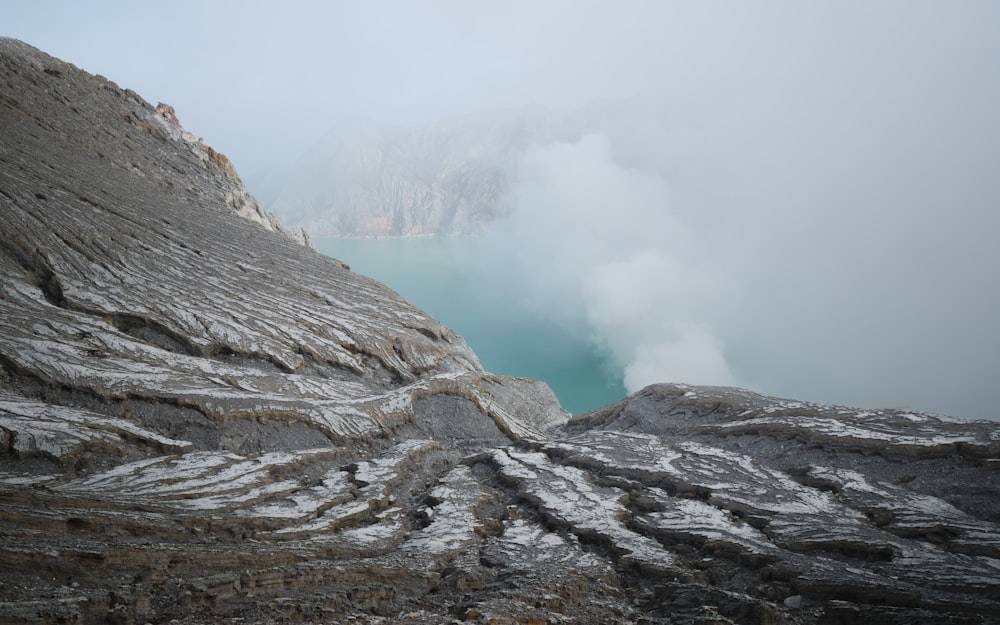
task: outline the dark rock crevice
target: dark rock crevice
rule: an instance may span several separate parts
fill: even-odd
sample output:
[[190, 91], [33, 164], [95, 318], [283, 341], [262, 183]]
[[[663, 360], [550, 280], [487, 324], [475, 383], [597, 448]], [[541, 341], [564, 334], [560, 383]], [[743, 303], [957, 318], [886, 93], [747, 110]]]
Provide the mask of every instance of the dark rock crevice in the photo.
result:
[[147, 316], [119, 312], [108, 316], [108, 320], [121, 332], [147, 344], [172, 352], [195, 356], [200, 356], [204, 353], [197, 347], [184, 335]]

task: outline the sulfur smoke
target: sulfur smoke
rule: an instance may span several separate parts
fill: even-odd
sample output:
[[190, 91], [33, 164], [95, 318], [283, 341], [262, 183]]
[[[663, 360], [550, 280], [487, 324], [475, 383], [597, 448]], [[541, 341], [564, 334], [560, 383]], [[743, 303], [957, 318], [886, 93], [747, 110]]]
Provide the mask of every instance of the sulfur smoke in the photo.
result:
[[502, 248], [513, 251], [514, 274], [520, 277], [531, 305], [580, 326], [620, 371], [629, 392], [651, 383], [668, 380], [728, 385], [738, 383], [725, 357], [722, 340], [702, 312], [724, 293], [724, 279], [707, 263], [699, 262], [699, 235], [678, 216], [667, 183], [660, 177], [629, 168], [613, 160], [611, 141], [604, 135], [589, 135], [574, 143], [555, 143], [525, 153], [518, 167], [523, 174], [509, 198], [510, 215], [492, 236], [504, 241]]
[[871, 73], [829, 83], [821, 75], [799, 81], [795, 98], [782, 102], [766, 89], [788, 88], [786, 80], [758, 82], [764, 94], [743, 93], [738, 106], [712, 106], [714, 100], [728, 101], [725, 89], [708, 90], [702, 106], [660, 95], [601, 125], [582, 138], [537, 146], [520, 156], [515, 183], [505, 199], [509, 215], [492, 237], [493, 263], [503, 263], [532, 305], [578, 331], [602, 351], [630, 392], [654, 382], [738, 385], [768, 393], [830, 403], [917, 409], [973, 417], [997, 418], [990, 389], [1000, 368], [999, 281], [1000, 180], [991, 169], [1000, 159], [1000, 126], [989, 102], [1000, 105], [994, 85], [974, 81], [981, 75], [945, 76], [929, 65], [924, 73], [886, 76], [876, 99], [861, 88], [870, 85]]

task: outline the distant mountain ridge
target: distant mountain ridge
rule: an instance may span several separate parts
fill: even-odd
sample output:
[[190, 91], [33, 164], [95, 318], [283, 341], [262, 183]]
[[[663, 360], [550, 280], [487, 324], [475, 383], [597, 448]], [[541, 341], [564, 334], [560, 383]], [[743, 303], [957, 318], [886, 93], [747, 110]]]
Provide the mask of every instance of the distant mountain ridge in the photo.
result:
[[320, 236], [369, 237], [394, 237], [480, 234], [504, 209], [498, 204], [515, 170], [517, 155], [533, 144], [567, 136], [552, 113], [538, 107], [494, 114], [466, 116], [419, 128], [406, 128], [375, 123], [344, 124], [330, 132], [287, 170], [269, 172], [248, 182], [261, 202], [285, 221]]
[[598, 103], [574, 113], [558, 113], [539, 106], [532, 106], [451, 117], [432, 124], [410, 128], [371, 122], [343, 123], [311, 147], [291, 166], [265, 172], [247, 179], [247, 185], [262, 204], [286, 223], [318, 236], [353, 237], [393, 237], [479, 235], [509, 210], [503, 198], [518, 174], [518, 159], [527, 151], [557, 142], [575, 142], [585, 135], [618, 125], [636, 109], [649, 104], [642, 99], [623, 103]]

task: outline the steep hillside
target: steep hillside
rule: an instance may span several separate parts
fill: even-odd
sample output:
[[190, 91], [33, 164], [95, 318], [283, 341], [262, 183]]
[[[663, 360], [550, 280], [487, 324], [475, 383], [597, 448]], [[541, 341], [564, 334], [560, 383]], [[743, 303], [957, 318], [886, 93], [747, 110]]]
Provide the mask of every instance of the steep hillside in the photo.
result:
[[728, 389], [656, 385], [612, 406], [570, 419], [543, 383], [485, 373], [462, 339], [385, 287], [314, 251], [258, 208], [223, 156], [181, 129], [171, 111], [14, 40], [0, 39], [0, 615], [1, 623], [680, 623], [1000, 623], [1000, 428], [996, 423], [949, 420], [923, 414], [817, 406]]

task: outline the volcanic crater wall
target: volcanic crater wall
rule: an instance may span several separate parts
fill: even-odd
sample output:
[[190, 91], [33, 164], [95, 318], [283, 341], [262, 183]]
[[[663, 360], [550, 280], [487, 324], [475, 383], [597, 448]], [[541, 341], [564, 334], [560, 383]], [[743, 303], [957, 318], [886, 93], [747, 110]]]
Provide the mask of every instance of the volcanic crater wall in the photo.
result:
[[0, 623], [44, 623], [450, 623], [1000, 623], [1000, 427], [903, 411], [867, 411], [770, 398], [735, 389], [655, 385], [609, 407], [570, 418], [541, 382], [488, 374], [461, 338], [387, 288], [317, 253], [262, 212], [221, 156], [140, 97], [12, 39], [0, 42]]

